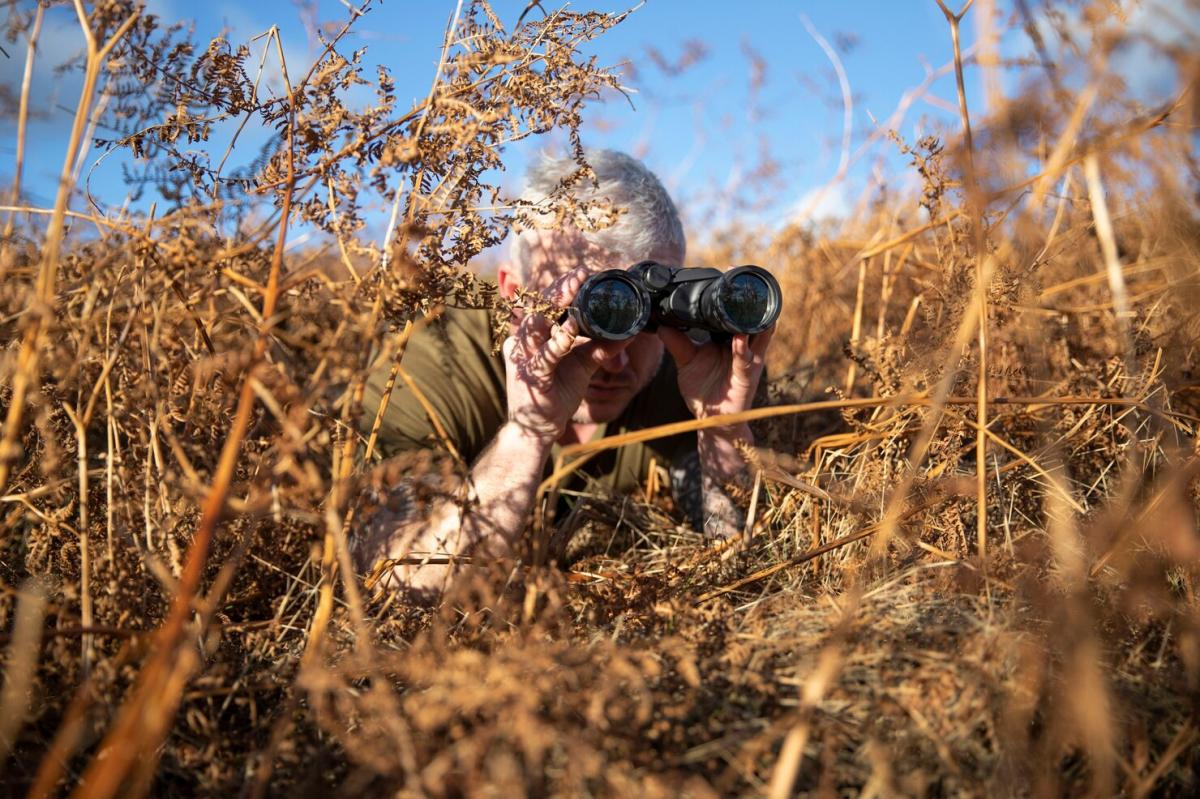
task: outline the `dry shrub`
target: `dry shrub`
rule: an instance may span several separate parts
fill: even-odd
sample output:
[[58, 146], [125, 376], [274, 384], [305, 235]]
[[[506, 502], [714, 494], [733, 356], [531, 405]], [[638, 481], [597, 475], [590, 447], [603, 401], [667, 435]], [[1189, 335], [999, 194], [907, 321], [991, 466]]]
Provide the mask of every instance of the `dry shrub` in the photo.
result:
[[[481, 2], [469, 4], [449, 32], [433, 90], [410, 110], [398, 107], [386, 72], [373, 79], [378, 102], [356, 111], [345, 90], [368, 80], [341, 40], [356, 13], [308, 71], [289, 64], [287, 96], [260, 94], [255, 53], [220, 39], [201, 49], [122, 0], [92, 6], [89, 74], [108, 81], [109, 115], [124, 133], [109, 143], [146, 155], [138, 180], [174, 205], [150, 214], [65, 214], [70, 182], [49, 214], [11, 214], [0, 263], [0, 406], [5, 410], [0, 471], [0, 612], [6, 671], [0, 716], [6, 786], [42, 795], [85, 783], [90, 793], [309, 793], [690, 795], [822, 793], [978, 794], [1195, 793], [1200, 627], [1196, 597], [1197, 248], [1195, 92], [1162, 109], [1137, 108], [1101, 69], [1123, 32], [1105, 3], [1088, 7], [1074, 33], [1060, 64], [1032, 66], [1021, 100], [942, 138], [895, 142], [924, 182], [920, 198], [878, 186], [842, 228], [761, 231], [745, 218], [702, 243], [698, 262], [768, 264], [782, 279], [787, 305], [772, 355], [772, 404], [826, 402], [761, 418], [751, 465], [764, 484], [750, 539], [714, 549], [683, 525], [660, 490], [619, 498], [592, 492], [553, 530], [536, 518], [532, 538], [579, 532], [568, 568], [481, 564], [431, 610], [345, 574], [353, 502], [381, 480], [370, 442], [354, 434], [365, 373], [394, 359], [405, 328], [447, 303], [498, 306], [493, 289], [460, 266], [533, 216], [486, 182], [508, 142], [559, 127], [577, 147], [582, 105], [616, 80], [577, 50], [621, 18], [532, 7], [509, 29]], [[225, 171], [226, 153], [205, 149], [212, 131], [247, 120], [279, 132], [262, 156]], [[445, 454], [390, 463], [390, 472], [450, 483], [464, 466]], [[381, 202], [394, 223], [382, 247], [364, 240], [363, 211]], [[326, 247], [283, 253], [299, 223], [324, 231]], [[11, 30], [34, 36], [36, 14], [12, 8]], [[1184, 85], [1196, 75], [1194, 54], [1177, 52]], [[986, 434], [978, 423], [980, 374], [985, 375]], [[561, 198], [556, 213], [597, 217]], [[258, 43], [283, 57], [276, 33]]]

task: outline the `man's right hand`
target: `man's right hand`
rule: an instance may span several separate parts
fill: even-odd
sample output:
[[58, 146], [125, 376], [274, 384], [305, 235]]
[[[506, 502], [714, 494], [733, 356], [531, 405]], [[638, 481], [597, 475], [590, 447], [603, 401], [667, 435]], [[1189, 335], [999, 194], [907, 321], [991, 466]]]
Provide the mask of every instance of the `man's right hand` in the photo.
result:
[[[569, 318], [563, 324], [552, 324], [539, 314], [528, 314], [517, 326], [515, 332], [503, 342], [503, 352], [506, 368], [508, 421], [549, 445], [562, 436], [573, 415], [583, 401], [589, 383], [601, 364], [627, 347], [632, 339], [613, 342], [592, 340], [579, 335], [575, 321]], [[570, 303], [590, 272], [580, 267], [557, 279], [545, 292], [548, 299], [563, 308]]]

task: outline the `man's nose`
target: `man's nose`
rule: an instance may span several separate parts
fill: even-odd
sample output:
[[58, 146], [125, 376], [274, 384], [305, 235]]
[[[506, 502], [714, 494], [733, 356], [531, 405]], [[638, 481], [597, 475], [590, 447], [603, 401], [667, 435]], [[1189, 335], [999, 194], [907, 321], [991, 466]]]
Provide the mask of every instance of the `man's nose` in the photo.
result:
[[623, 349], [616, 354], [602, 362], [600, 368], [605, 371], [611, 374], [618, 374], [625, 370], [630, 361], [626, 350]]

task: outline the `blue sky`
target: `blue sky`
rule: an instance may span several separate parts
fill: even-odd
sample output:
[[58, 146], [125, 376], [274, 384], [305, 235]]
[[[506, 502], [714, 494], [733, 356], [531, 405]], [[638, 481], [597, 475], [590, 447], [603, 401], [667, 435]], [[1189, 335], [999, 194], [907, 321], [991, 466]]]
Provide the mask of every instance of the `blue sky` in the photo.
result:
[[[950, 60], [952, 52], [947, 25], [934, 0], [861, 0], [857, 2], [746, 0], [740, 3], [650, 0], [589, 48], [603, 64], [627, 63], [625, 83], [636, 91], [632, 104], [617, 95], [593, 106], [585, 118], [584, 144], [628, 150], [644, 159], [669, 185], [693, 226], [705, 224], [703, 210], [718, 213], [767, 151], [780, 170], [751, 213], [776, 222], [803, 209], [814, 215], [847, 214], [857, 192], [878, 173], [903, 174], [903, 160], [889, 142], [881, 141], [851, 166], [844, 181], [812, 199], [838, 172], [842, 149], [844, 111], [839, 83], [830, 59], [801, 19], [837, 53], [852, 93], [851, 151], [855, 152], [896, 109], [903, 96]], [[34, 90], [39, 116], [31, 125], [26, 171], [27, 201], [45, 206], [51, 203], [79, 83], [75, 76], [54, 76], [50, 66], [79, 51], [83, 43], [71, 9], [59, 5], [47, 13]], [[453, 0], [383, 1], [357, 23], [347, 47], [368, 47], [367, 63], [382, 62], [391, 67], [401, 101], [426, 95], [433, 77], [444, 27], [455, 6]], [[278, 24], [293, 75], [319, 52], [303, 24], [307, 12], [291, 1], [189, 3], [182, 0], [150, 0], [148, 9], [167, 20], [194, 19], [200, 43], [224, 29], [232, 42], [243, 42]], [[926, 95], [911, 104], [897, 129], [910, 143], [923, 133], [958, 129], [953, 77], [949, 73], [931, 83]], [[120, 205], [125, 195], [117, 157], [94, 167], [96, 152], [87, 157], [91, 191], [109, 205]], [[522, 165], [540, 149], [562, 147], [562, 138], [542, 137], [526, 140], [506, 154], [505, 185], [516, 190]], [[25, 55], [24, 41], [6, 45], [10, 59], [0, 58], [0, 81], [17, 90]], [[14, 148], [13, 121], [5, 119], [0, 134], [0, 181], [8, 181]], [[309, 5], [319, 22], [343, 21], [348, 13], [340, 0], [319, 0]], [[656, 65], [651, 49], [669, 64], [700, 46], [705, 54], [692, 66], [674, 77]], [[971, 67], [967, 82], [969, 104], [982, 114], [981, 72]], [[496, 0], [495, 10], [506, 24], [514, 23], [525, 0]], [[1004, 54], [1028, 52], [1019, 29], [1000, 43]], [[974, 42], [979, 1], [963, 22], [964, 47]], [[598, 1], [569, 7], [619, 12], [632, 5]], [[1144, 13], [1161, 32], [1181, 27], [1168, 16]], [[243, 152], [250, 158], [266, 133], [249, 132]], [[1152, 0], [1185, 15], [1182, 0]], [[762, 70], [760, 87], [751, 90], [756, 60]], [[1151, 93], [1160, 71], [1146, 67]], [[998, 3], [1001, 20], [1012, 11], [1007, 0]], [[562, 3], [544, 0], [543, 6], [552, 11]]]

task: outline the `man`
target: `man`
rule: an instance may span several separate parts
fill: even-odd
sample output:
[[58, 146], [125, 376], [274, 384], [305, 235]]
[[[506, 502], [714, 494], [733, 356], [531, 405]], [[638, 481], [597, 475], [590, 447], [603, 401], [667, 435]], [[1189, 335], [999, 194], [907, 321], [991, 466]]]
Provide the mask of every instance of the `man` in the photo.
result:
[[[772, 330], [755, 336], [735, 336], [730, 344], [696, 344], [681, 331], [665, 328], [618, 342], [592, 341], [580, 336], [573, 320], [554, 325], [536, 313], [512, 320], [511, 333], [494, 357], [487, 311], [447, 309], [440, 320], [411, 337], [401, 363], [425, 399], [398, 383], [383, 416], [379, 441], [382, 454], [436, 445], [443, 435], [470, 466], [470, 499], [463, 507], [452, 501], [433, 502], [424, 514], [418, 511], [412, 486], [401, 479], [382, 487], [391, 496], [355, 534], [355, 557], [364, 570], [382, 558], [406, 560], [389, 575], [399, 584], [425, 596], [439, 593], [460, 566], [456, 556], [498, 558], [510, 554], [518, 542], [555, 449], [628, 430], [749, 409], [758, 386]], [[687, 248], [676, 208], [656, 177], [633, 157], [601, 149], [585, 154], [600, 186], [584, 180], [573, 189], [578, 200], [605, 198], [624, 210], [615, 225], [589, 234], [569, 226], [528, 230], [518, 236], [497, 275], [500, 295], [512, 299], [521, 287], [537, 291], [559, 306], [567, 306], [589, 274], [649, 259], [681, 266]], [[743, 424], [607, 451], [586, 465], [591, 474], [617, 493], [642, 485], [651, 460], [669, 468], [679, 505], [698, 493], [703, 529], [711, 537], [726, 537], [739, 531], [742, 515], [723, 487], [742, 478], [746, 467], [736, 445], [754, 443], [749, 427]], [[577, 168], [573, 160], [548, 158], [530, 169], [522, 199], [540, 203]], [[369, 380], [363, 424], [369, 430], [380, 403], [389, 368], [385, 366]], [[437, 414], [438, 432], [427, 411]]]

